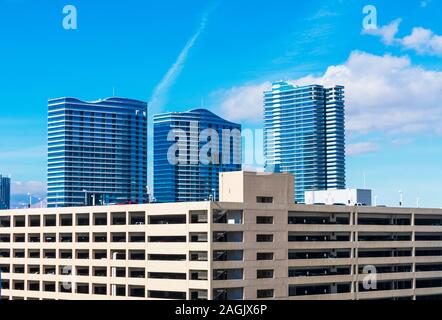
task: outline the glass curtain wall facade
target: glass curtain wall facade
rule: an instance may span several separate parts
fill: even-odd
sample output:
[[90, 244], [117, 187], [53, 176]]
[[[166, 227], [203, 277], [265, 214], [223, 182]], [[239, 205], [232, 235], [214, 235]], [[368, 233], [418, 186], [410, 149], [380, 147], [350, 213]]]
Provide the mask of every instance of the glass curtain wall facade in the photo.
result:
[[0, 210], [5, 210], [10, 209], [10, 187], [11, 181], [9, 177], [4, 177], [0, 174]]
[[108, 99], [91, 102], [87, 102], [72, 98], [64, 98], [49, 100], [48, 108], [48, 207], [67, 207], [89, 205], [140, 203], [147, 203], [147, 103], [130, 99], [112, 97]]
[[[215, 200], [219, 199], [218, 184], [220, 172], [235, 171], [241, 171], [241, 126], [225, 120], [205, 109], [197, 109], [186, 112], [173, 112], [154, 116], [154, 194], [156, 202], [185, 202]], [[200, 156], [200, 152], [218, 161], [204, 162]], [[207, 150], [204, 146], [211, 142], [215, 144], [215, 148]], [[214, 132], [217, 136], [210, 136], [210, 132]], [[170, 161], [171, 155], [177, 162]]]
[[266, 160], [266, 169], [291, 173], [295, 175], [296, 194], [294, 199], [299, 203], [305, 203], [304, 192], [308, 191], [332, 189], [345, 189], [345, 130], [344, 101], [344, 87], [338, 86], [327, 88], [319, 85], [297, 86], [282, 81], [274, 83], [271, 90], [264, 93], [264, 152]]

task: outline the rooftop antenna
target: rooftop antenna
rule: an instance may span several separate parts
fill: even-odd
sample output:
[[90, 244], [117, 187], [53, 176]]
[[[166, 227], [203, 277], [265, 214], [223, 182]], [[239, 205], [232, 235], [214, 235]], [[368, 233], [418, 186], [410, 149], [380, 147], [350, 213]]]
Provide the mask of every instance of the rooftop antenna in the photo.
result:
[[115, 87], [113, 87], [113, 97], [115, 97]]
[[366, 173], [364, 171], [363, 175], [364, 187], [364, 189], [367, 189], [366, 178]]

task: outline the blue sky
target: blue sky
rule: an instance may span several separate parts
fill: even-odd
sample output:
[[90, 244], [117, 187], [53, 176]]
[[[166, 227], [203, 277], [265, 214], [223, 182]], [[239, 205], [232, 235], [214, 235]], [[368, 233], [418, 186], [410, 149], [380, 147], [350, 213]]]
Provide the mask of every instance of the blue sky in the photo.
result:
[[[442, 0], [379, 1], [335, 0], [300, 1], [282, 0], [275, 5], [263, 0], [246, 1], [222, 0], [157, 1], [135, 0], [118, 1], [54, 0], [0, 0], [0, 109], [0, 172], [13, 175], [15, 193], [41, 193], [46, 179], [46, 131], [47, 99], [61, 96], [72, 96], [87, 100], [110, 97], [115, 87], [116, 95], [150, 101], [154, 93], [159, 96], [151, 112], [182, 110], [203, 106], [250, 128], [260, 128], [260, 95], [270, 82], [282, 79], [297, 83], [345, 84], [347, 88], [348, 187], [363, 187], [365, 173], [367, 187], [374, 188], [379, 203], [396, 204], [399, 198], [398, 190], [403, 190], [407, 205], [414, 206], [418, 196], [422, 206], [441, 207], [442, 179], [442, 125], [442, 37], [442, 23], [436, 12], [442, 12]], [[379, 29], [371, 32], [362, 31], [363, 7], [368, 4], [376, 5]], [[63, 6], [73, 4], [78, 9], [78, 30], [66, 30], [62, 28]]]

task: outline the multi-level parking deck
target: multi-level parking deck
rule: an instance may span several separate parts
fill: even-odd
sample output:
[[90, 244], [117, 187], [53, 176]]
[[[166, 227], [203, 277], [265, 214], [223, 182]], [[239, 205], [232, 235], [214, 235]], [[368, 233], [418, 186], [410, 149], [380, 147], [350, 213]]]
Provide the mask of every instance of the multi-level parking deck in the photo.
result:
[[[286, 174], [261, 175], [240, 172], [221, 174], [220, 202], [202, 202], [16, 210], [2, 211], [0, 215], [0, 259], [2, 298], [7, 299], [287, 299], [295, 300], [319, 299], [440, 299], [442, 295], [442, 209], [430, 209], [299, 205], [293, 203], [293, 177]], [[364, 285], [370, 279], [370, 286]]]

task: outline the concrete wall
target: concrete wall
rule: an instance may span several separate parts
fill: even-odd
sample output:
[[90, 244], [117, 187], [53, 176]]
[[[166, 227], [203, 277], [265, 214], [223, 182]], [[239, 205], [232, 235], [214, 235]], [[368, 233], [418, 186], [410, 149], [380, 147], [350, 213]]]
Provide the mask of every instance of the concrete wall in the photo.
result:
[[275, 204], [285, 204], [294, 203], [294, 175], [283, 173], [274, 174], [247, 172], [229, 172], [220, 174], [220, 202], [231, 202], [256, 203], [256, 197], [258, 196], [272, 197]]

